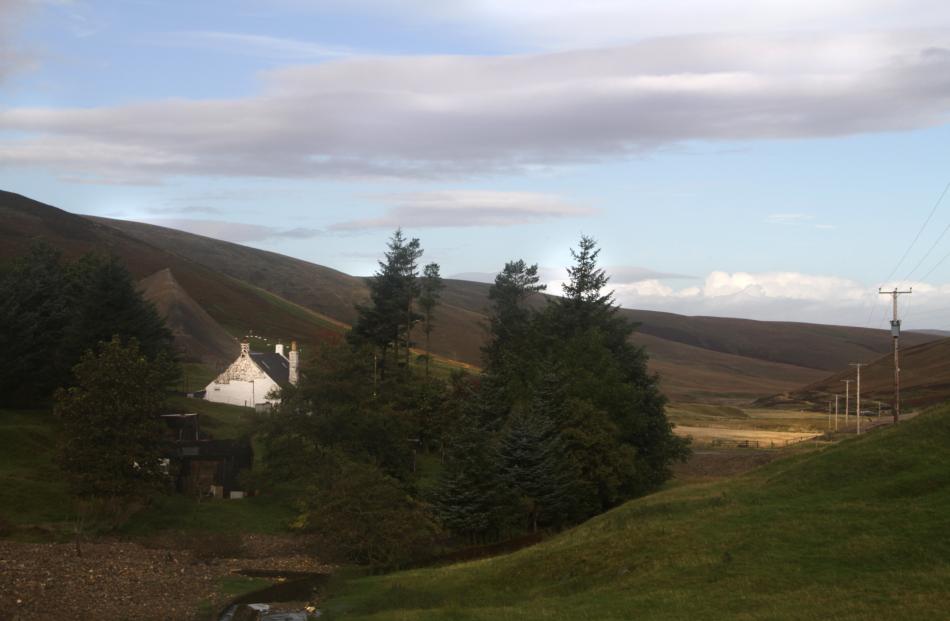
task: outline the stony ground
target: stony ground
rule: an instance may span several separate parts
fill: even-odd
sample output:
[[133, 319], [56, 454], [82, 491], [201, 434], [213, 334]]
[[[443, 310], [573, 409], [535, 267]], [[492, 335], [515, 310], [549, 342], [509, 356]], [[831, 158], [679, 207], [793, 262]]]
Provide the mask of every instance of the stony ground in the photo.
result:
[[50, 543], [25, 543], [0, 540], [0, 621], [84, 620], [194, 620], [203, 601], [222, 602], [228, 598], [218, 591], [219, 578], [241, 570], [325, 571], [329, 569], [301, 552], [299, 539], [255, 535], [244, 538], [239, 558], [199, 560], [192, 550], [166, 547], [119, 541], [102, 541], [82, 543], [79, 557], [74, 544]]

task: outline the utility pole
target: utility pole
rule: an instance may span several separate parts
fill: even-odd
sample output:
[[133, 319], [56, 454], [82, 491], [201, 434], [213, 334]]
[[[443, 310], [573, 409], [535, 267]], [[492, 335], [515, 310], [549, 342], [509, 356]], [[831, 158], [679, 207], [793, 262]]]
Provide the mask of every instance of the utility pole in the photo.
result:
[[899, 291], [896, 287], [891, 291], [884, 291], [879, 288], [879, 294], [884, 295], [891, 295], [893, 299], [893, 318], [891, 322], [891, 332], [893, 341], [894, 361], [894, 402], [893, 415], [895, 424], [899, 422], [900, 410], [900, 379], [899, 348], [900, 322], [897, 312], [898, 296], [904, 294], [912, 294], [912, 288], [906, 291]]
[[846, 383], [846, 393], [845, 416], [845, 427], [847, 428], [848, 423], [849, 407], [849, 390], [850, 384], [853, 380], [847, 379], [849, 380], [839, 380]]
[[861, 430], [860, 424], [861, 418], [860, 385], [861, 387], [860, 378], [861, 380], [860, 370], [862, 366], [867, 366], [863, 363], [850, 363], [850, 366], [855, 366], [857, 371], [856, 394], [856, 413], [857, 429], [856, 433], [860, 436]]
[[882, 403], [879, 401], [877, 402], [878, 406], [878, 418], [882, 417], [881, 416]]
[[838, 429], [838, 400], [840, 396], [839, 394], [835, 394], [835, 409], [834, 428], [836, 432]]

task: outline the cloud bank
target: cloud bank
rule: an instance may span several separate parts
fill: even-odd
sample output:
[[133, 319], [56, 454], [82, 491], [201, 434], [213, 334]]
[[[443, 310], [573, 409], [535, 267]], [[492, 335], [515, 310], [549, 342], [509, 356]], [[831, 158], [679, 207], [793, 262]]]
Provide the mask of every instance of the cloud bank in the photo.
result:
[[823, 34], [770, 36], [695, 35], [655, 39], [618, 47], [556, 53], [484, 57], [450, 56], [354, 57], [267, 72], [260, 94], [246, 98], [209, 100], [174, 99], [100, 108], [0, 108], [0, 130], [11, 133], [0, 142], [0, 166], [42, 167], [65, 173], [142, 181], [176, 175], [291, 177], [360, 177], [457, 178], [619, 158], [689, 141], [731, 141], [825, 137], [920, 128], [946, 123], [950, 109], [950, 30], [845, 35]]
[[395, 204], [381, 216], [376, 218], [352, 220], [331, 225], [329, 230], [346, 231], [372, 229], [468, 227], [481, 226], [508, 226], [531, 223], [546, 219], [583, 216], [597, 213], [593, 209], [572, 204], [557, 196], [539, 193], [472, 190], [444, 190], [436, 191], [379, 195], [375, 197]]
[[[839, 277], [788, 272], [771, 272], [763, 273], [714, 271], [708, 274], [701, 285], [675, 289], [661, 279], [648, 279], [626, 284], [613, 284], [617, 300], [623, 307], [672, 312], [689, 315], [736, 317], [762, 320], [808, 322], [886, 328], [890, 317], [890, 299], [878, 294], [878, 287]], [[923, 282], [884, 283], [885, 290], [900, 284], [902, 289], [913, 286], [914, 293], [901, 300], [901, 315], [907, 330], [950, 327], [950, 285], [935, 285]], [[551, 283], [549, 291], [559, 291], [559, 283]]]
[[284, 229], [263, 225], [217, 220], [177, 218], [144, 218], [139, 221], [155, 225], [184, 231], [194, 234], [236, 243], [241, 243], [280, 239], [309, 239], [323, 234], [323, 230], [303, 227]]

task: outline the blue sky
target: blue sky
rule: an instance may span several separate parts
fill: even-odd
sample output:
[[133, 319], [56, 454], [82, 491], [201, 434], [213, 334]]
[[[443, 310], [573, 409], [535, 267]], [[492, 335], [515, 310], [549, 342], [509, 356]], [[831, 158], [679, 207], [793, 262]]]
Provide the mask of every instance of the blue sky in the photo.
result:
[[444, 274], [492, 274], [508, 259], [521, 258], [543, 265], [554, 289], [571, 247], [582, 233], [598, 238], [623, 305], [685, 313], [881, 326], [887, 312], [877, 286], [913, 285], [916, 293], [907, 297], [907, 327], [950, 329], [950, 257], [950, 198], [930, 213], [950, 179], [950, 5], [932, 0], [773, 0], [752, 5], [729, 0], [651, 2], [483, 0], [381, 2], [377, 0], [229, 2], [0, 0], [0, 186], [78, 213], [154, 222], [288, 254], [355, 274], [368, 274], [396, 225], [421, 238], [428, 259], [440, 262]]

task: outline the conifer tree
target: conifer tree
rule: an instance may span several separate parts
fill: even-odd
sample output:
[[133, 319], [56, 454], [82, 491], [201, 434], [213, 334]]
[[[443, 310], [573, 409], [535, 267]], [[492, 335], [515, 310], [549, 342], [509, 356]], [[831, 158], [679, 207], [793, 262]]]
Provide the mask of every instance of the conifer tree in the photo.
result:
[[432, 501], [436, 514], [444, 526], [455, 533], [468, 537], [472, 543], [498, 537], [510, 521], [516, 502], [502, 475], [497, 450], [491, 434], [480, 426], [474, 418], [466, 416], [459, 421], [450, 441], [445, 465], [433, 495]]
[[407, 239], [398, 228], [389, 241], [384, 261], [378, 261], [379, 268], [370, 281], [370, 304], [357, 306], [358, 318], [348, 338], [355, 345], [368, 342], [380, 350], [382, 356], [381, 373], [384, 378], [387, 369], [388, 351], [392, 347], [394, 363], [399, 361], [400, 345], [405, 344], [407, 362], [410, 344], [409, 337], [413, 324], [418, 321], [419, 315], [413, 311], [413, 301], [418, 294], [418, 261], [423, 253], [418, 238]]
[[434, 325], [433, 312], [438, 305], [441, 297], [441, 292], [444, 286], [440, 273], [440, 266], [436, 263], [429, 263], [424, 267], [418, 304], [422, 312], [425, 340], [425, 376], [429, 377], [430, 361], [430, 338]]

